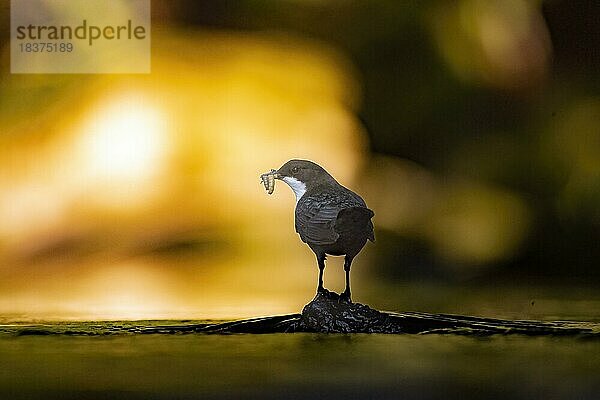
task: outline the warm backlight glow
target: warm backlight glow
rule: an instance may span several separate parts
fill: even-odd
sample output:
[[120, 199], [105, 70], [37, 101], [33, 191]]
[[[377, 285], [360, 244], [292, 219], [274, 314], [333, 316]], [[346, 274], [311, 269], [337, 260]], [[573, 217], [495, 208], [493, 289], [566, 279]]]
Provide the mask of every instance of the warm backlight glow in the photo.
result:
[[165, 283], [169, 283], [168, 271], [162, 272], [147, 266], [139, 262], [126, 262], [98, 268], [97, 272], [93, 273], [81, 283], [78, 289], [87, 292], [87, 296], [71, 306], [74, 312], [78, 308], [84, 308], [88, 314], [101, 319], [139, 319], [164, 317], [174, 310], [173, 293]]
[[148, 177], [155, 169], [166, 143], [164, 118], [157, 109], [133, 97], [118, 100], [94, 112], [90, 121], [86, 124], [83, 142], [84, 149], [90, 170], [99, 176], [119, 180], [133, 180]]
[[[153, 73], [144, 76], [92, 76], [87, 93], [76, 92], [65, 102], [71, 113], [48, 111], [43, 140], [14, 142], [10, 151], [0, 148], [16, 161], [4, 180], [0, 168], [0, 193], [12, 193], [9, 203], [0, 196], [0, 217], [9, 213], [10, 228], [0, 231], [0, 315], [9, 313], [36, 317], [133, 319], [148, 318], [229, 318], [296, 311], [312, 295], [315, 276], [314, 255], [298, 239], [293, 230], [293, 193], [281, 184], [272, 196], [266, 196], [258, 180], [259, 174], [294, 157], [317, 160], [346, 185], [352, 187], [365, 155], [365, 137], [352, 109], [356, 92], [354, 78], [332, 52], [307, 42], [271, 39], [252, 40], [232, 35], [223, 36], [206, 34], [186, 37], [166, 37], [153, 34]], [[328, 281], [334, 286], [344, 276], [338, 264]], [[179, 54], [191, 56], [183, 61]]]
[[159, 109], [139, 95], [128, 95], [109, 100], [106, 104], [94, 109], [90, 117], [83, 125], [81, 129], [83, 133], [81, 143], [81, 149], [84, 160], [83, 167], [92, 179], [97, 179], [103, 181], [110, 181], [111, 185], [126, 185], [150, 179], [159, 171], [167, 145], [166, 122], [165, 117]]

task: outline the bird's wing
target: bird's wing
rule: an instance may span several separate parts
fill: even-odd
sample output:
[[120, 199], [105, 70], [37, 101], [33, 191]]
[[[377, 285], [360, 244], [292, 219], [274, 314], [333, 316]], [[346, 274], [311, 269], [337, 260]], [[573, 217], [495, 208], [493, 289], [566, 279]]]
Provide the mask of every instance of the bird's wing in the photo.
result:
[[352, 235], [358, 232], [364, 232], [367, 236], [368, 239], [374, 242], [375, 238], [374, 237], [373, 226], [371, 219], [374, 215], [373, 211], [365, 207], [359, 206], [345, 208], [339, 211], [334, 228], [335, 231], [340, 235], [348, 234]]
[[303, 242], [312, 244], [323, 245], [335, 243], [339, 236], [334, 227], [340, 207], [334, 203], [328, 201], [320, 196], [316, 196], [307, 199], [303, 199], [297, 204], [295, 216], [295, 227]]

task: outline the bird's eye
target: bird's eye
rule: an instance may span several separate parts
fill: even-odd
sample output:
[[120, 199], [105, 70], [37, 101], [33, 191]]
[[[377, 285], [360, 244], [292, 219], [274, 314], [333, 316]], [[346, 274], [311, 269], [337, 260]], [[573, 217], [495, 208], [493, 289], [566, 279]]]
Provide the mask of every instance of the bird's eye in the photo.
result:
[[298, 167], [293, 167], [291, 170], [291, 172], [295, 174], [296, 173], [300, 170], [299, 169]]

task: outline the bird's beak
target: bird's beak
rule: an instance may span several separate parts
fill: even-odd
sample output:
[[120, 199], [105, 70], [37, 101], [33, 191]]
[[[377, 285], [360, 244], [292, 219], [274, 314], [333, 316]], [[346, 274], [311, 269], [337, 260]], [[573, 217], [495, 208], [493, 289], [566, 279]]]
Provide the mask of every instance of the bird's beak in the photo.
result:
[[261, 177], [272, 176], [276, 179], [280, 179], [281, 176], [280, 175], [277, 170], [273, 169], [269, 170], [271, 171], [262, 174]]

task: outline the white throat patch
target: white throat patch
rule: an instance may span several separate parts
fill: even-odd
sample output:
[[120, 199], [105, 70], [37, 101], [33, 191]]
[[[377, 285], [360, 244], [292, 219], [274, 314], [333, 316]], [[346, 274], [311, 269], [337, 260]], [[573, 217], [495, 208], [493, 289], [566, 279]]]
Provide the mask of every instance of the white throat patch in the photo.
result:
[[306, 190], [306, 185], [302, 182], [292, 177], [283, 177], [282, 180], [292, 189], [295, 194], [296, 198], [296, 202], [297, 204], [301, 197], [305, 194]]

